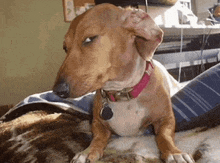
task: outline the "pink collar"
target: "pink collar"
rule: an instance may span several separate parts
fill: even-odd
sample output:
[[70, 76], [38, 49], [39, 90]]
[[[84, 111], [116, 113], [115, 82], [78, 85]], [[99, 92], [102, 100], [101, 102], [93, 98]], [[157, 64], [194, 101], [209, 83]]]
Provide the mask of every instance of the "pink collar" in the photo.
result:
[[139, 95], [148, 84], [150, 80], [150, 77], [154, 69], [154, 67], [152, 61], [153, 60], [149, 61], [151, 62], [147, 61], [146, 70], [140, 82], [132, 88], [124, 88], [123, 90], [119, 91], [106, 91], [102, 89], [101, 90], [102, 97], [108, 99], [113, 102], [122, 101], [127, 101], [134, 98], [138, 97]]

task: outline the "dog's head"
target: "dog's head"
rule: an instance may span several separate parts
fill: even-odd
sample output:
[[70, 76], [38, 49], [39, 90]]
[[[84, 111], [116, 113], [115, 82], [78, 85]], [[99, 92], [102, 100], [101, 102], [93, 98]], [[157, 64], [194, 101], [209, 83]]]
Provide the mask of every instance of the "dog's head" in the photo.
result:
[[141, 56], [144, 60], [148, 60], [152, 59], [154, 52], [162, 40], [163, 32], [145, 12], [141, 10], [131, 9], [123, 9], [110, 4], [101, 4], [103, 5], [98, 5], [79, 16], [73, 20], [65, 37], [64, 45], [63, 46], [66, 53], [66, 57], [58, 73], [56, 81], [53, 89], [55, 93], [62, 97], [71, 97], [73, 98], [81, 96], [89, 92], [99, 89], [108, 81], [117, 79], [118, 80], [124, 80], [123, 77], [136, 66], [134, 60]]

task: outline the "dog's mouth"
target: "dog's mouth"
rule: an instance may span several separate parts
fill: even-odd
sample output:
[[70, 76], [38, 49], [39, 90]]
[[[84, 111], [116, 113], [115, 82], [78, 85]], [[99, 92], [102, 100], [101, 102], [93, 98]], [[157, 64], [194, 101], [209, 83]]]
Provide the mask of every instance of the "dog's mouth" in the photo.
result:
[[71, 99], [80, 97], [90, 92], [91, 92], [95, 91], [91, 88], [90, 88], [87, 90], [80, 90], [80, 89], [78, 90], [74, 89], [74, 91], [71, 91], [71, 89], [69, 85], [65, 83], [66, 84], [58, 85], [54, 86], [53, 90], [54, 94], [55, 94], [61, 98], [66, 99]]
[[87, 77], [82, 80], [78, 81], [72, 81], [74, 80], [67, 81], [64, 79], [58, 79], [53, 88], [53, 90], [54, 94], [55, 94], [61, 98], [66, 98], [64, 99], [71, 98], [69, 99], [76, 98], [77, 98], [89, 93], [93, 92], [99, 89], [104, 85], [102, 81], [103, 80], [98, 80], [101, 78], [100, 74], [97, 78], [97, 80], [92, 80]]

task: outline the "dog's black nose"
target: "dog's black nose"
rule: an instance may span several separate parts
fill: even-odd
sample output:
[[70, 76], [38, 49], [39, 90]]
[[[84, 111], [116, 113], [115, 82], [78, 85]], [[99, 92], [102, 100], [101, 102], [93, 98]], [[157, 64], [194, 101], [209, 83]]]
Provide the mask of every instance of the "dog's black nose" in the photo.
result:
[[70, 90], [68, 82], [67, 84], [63, 79], [61, 82], [57, 82], [54, 87], [53, 90], [53, 92], [57, 95], [62, 98], [68, 98], [70, 95]]

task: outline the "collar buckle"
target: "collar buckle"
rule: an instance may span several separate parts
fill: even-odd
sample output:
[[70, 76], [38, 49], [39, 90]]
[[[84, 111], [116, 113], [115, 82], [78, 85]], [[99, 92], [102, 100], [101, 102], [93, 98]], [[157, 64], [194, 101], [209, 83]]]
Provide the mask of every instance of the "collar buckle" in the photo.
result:
[[128, 101], [132, 99], [130, 92], [134, 89], [132, 88], [124, 88], [123, 90], [119, 91], [118, 90], [115, 94], [115, 97], [116, 101]]
[[128, 101], [132, 99], [133, 98], [130, 93], [133, 89], [134, 88], [124, 88], [123, 90], [119, 91], [106, 91], [102, 89], [101, 88], [101, 93], [102, 97], [109, 100], [113, 102], [122, 101]]

